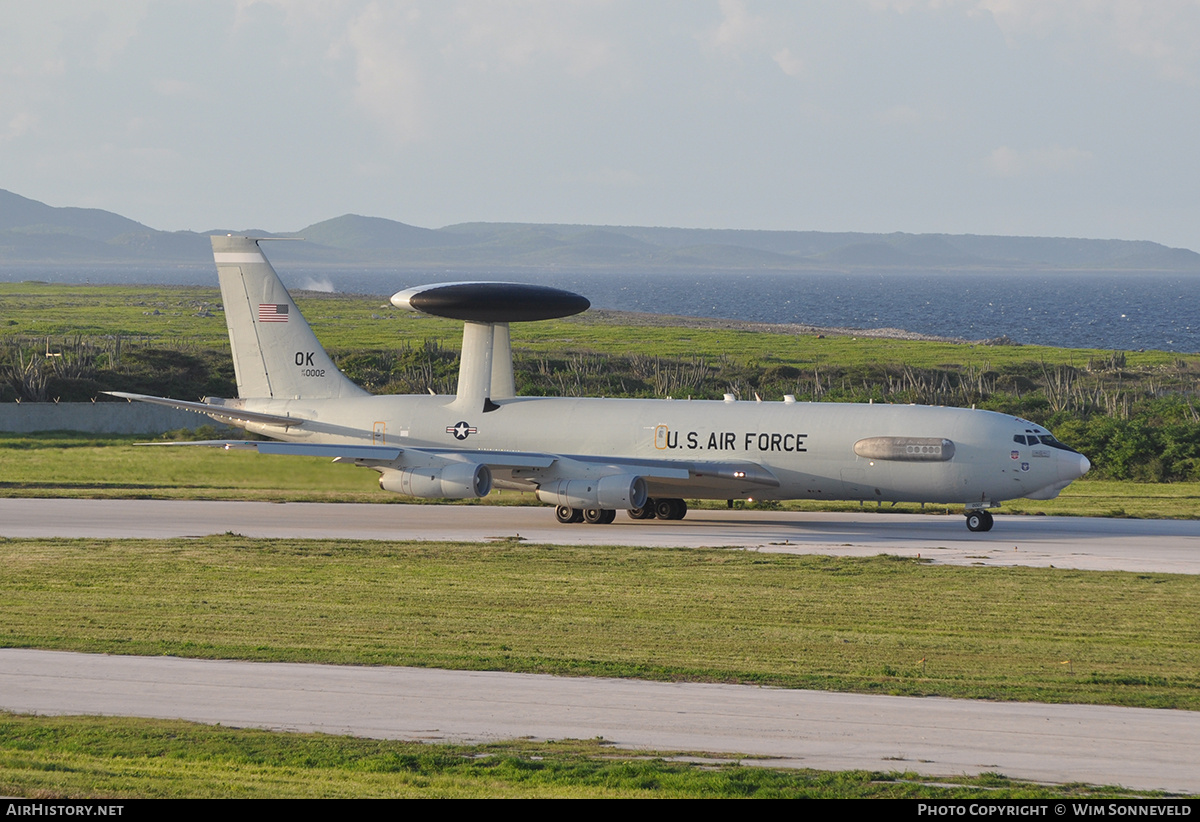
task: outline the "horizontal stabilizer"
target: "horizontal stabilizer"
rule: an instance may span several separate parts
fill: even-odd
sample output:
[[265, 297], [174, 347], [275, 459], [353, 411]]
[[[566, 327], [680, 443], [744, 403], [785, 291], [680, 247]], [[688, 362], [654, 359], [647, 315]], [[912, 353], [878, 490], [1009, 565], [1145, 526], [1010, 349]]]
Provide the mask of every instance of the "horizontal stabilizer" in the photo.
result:
[[208, 440], [204, 441], [145, 443], [143, 445], [166, 446], [201, 446], [222, 448], [226, 450], [255, 450], [262, 454], [324, 457], [349, 461], [358, 460], [388, 462], [397, 460], [403, 451], [400, 447], [369, 445], [289, 443], [272, 441], [228, 440]]
[[160, 405], [204, 414], [219, 420], [228, 420], [234, 422], [249, 422], [288, 427], [297, 427], [304, 424], [305, 419], [252, 411], [216, 404], [192, 402], [126, 392], [107, 391], [102, 393], [128, 400]]

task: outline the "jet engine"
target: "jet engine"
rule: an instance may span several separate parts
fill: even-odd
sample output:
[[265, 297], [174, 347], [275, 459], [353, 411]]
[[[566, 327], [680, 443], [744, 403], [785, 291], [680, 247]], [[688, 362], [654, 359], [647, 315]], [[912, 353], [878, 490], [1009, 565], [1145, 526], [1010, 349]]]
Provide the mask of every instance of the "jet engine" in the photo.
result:
[[578, 509], [623, 509], [640, 508], [645, 505], [648, 493], [644, 477], [633, 475], [610, 475], [598, 479], [576, 480], [560, 480], [547, 483], [538, 488], [537, 495], [541, 501], [561, 506]]
[[383, 490], [420, 498], [453, 499], [479, 498], [487, 495], [492, 487], [492, 473], [485, 464], [455, 463], [398, 469], [387, 469], [381, 472], [379, 483]]

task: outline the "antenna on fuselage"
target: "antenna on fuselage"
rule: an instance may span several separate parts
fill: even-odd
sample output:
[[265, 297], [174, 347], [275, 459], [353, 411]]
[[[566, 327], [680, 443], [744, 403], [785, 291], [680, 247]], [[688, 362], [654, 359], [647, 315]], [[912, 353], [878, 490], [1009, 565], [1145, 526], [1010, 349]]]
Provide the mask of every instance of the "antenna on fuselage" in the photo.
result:
[[461, 320], [465, 323], [457, 393], [451, 406], [474, 414], [477, 409], [485, 413], [500, 408], [494, 401], [516, 397], [509, 323], [561, 318], [579, 313], [590, 307], [588, 299], [572, 292], [549, 287], [515, 283], [489, 282], [464, 282], [419, 286], [396, 293], [390, 298], [393, 306], [436, 316]]

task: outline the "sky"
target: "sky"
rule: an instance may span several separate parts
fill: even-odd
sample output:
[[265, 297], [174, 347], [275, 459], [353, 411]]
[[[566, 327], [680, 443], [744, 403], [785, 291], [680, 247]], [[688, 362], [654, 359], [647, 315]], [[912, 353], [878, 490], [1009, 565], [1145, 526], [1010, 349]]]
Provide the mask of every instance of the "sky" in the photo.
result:
[[1144, 239], [1200, 251], [1200, 0], [613, 0], [382, 2], [375, 0], [0, 0], [0, 187], [52, 205], [104, 208], [160, 229], [292, 231], [349, 212], [434, 228], [461, 222], [536, 222], [831, 231], [968, 233]]

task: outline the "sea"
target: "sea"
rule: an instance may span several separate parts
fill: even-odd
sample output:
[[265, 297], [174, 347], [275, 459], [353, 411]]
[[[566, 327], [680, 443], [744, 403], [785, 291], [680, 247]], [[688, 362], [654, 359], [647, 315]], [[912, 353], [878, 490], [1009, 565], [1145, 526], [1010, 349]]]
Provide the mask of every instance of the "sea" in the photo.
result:
[[[1009, 271], [799, 271], [595, 270], [506, 269], [495, 275], [445, 269], [426, 271], [275, 265], [287, 287], [385, 296], [418, 284], [467, 280], [528, 281], [586, 295], [595, 308], [772, 323], [795, 323], [826, 327], [873, 329], [881, 328], [970, 340], [987, 340], [1004, 337], [1019, 343], [1115, 350], [1162, 350], [1185, 353], [1200, 352], [1200, 273], [1033, 270]], [[0, 267], [0, 281], [36, 280], [77, 283], [216, 284], [212, 266], [183, 266], [178, 268], [113, 266], [45, 267], [30, 265]]]

